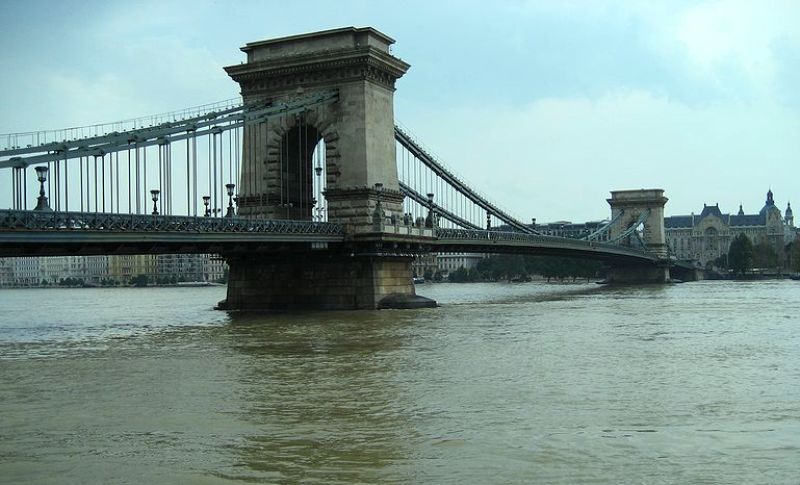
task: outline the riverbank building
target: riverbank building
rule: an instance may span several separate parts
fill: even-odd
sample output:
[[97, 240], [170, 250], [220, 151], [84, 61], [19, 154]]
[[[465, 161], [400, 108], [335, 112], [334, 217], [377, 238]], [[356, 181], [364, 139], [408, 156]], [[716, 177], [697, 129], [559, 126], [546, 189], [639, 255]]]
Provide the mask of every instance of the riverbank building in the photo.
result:
[[745, 214], [741, 204], [736, 214], [722, 213], [718, 204], [712, 205], [705, 204], [700, 214], [681, 215], [665, 217], [665, 233], [670, 252], [679, 260], [695, 260], [706, 266], [721, 256], [727, 254], [731, 243], [739, 234], [745, 234], [754, 245], [766, 242], [780, 256], [785, 253], [785, 246], [797, 237], [797, 230], [794, 226], [793, 214], [789, 202], [783, 216], [775, 203], [772, 191], [768, 190], [764, 206], [755, 214]]

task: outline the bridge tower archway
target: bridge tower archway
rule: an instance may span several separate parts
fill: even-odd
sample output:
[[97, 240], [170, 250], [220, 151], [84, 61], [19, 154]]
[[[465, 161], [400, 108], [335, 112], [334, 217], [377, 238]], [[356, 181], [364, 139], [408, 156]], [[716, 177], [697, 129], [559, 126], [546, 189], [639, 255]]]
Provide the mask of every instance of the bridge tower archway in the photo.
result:
[[[335, 187], [337, 178], [337, 165], [331, 162], [340, 158], [337, 143], [338, 135], [330, 125], [321, 125], [316, 110], [281, 118], [279, 123], [264, 123], [260, 126], [252, 126], [244, 138], [243, 163], [238, 204], [240, 216], [258, 218], [327, 221], [327, 209], [324, 199], [325, 189]], [[262, 164], [253, 163], [258, 146], [264, 144]], [[256, 138], [255, 142], [248, 143], [249, 138]]]
[[607, 281], [611, 283], [662, 283], [668, 281], [670, 276], [664, 226], [664, 206], [668, 200], [661, 189], [630, 190], [612, 191], [611, 196], [607, 201], [611, 208], [611, 218], [616, 221], [609, 229], [609, 240], [624, 244], [632, 245], [637, 238], [634, 232], [638, 232], [646, 250], [659, 256], [663, 261], [658, 264], [649, 266], [620, 264], [609, 267], [606, 272]]
[[393, 98], [395, 83], [409, 68], [408, 64], [390, 54], [389, 47], [395, 40], [374, 29], [350, 27], [249, 43], [240, 49], [247, 54], [247, 62], [225, 68], [230, 77], [239, 84], [245, 104], [284, 102], [319, 92], [336, 91], [338, 102], [313, 107], [304, 112], [288, 114], [279, 121], [245, 125], [243, 132], [244, 147], [241, 165], [240, 215], [255, 217], [313, 219], [313, 189], [305, 190], [316, 171], [311, 165], [312, 141], [325, 140], [324, 199], [315, 203], [326, 206], [328, 221], [344, 224], [350, 233], [372, 228], [372, 216], [379, 198], [387, 215], [403, 212], [395, 158]]
[[667, 249], [664, 225], [664, 208], [667, 200], [662, 189], [641, 189], [639, 190], [629, 190], [611, 191], [611, 197], [607, 201], [611, 208], [611, 219], [618, 221], [609, 228], [609, 237], [611, 241], [617, 241], [621, 244], [633, 244], [634, 237], [622, 237], [633, 226], [637, 226], [636, 230], [640, 232], [640, 236], [646, 246], [647, 250], [662, 257], [667, 257]]

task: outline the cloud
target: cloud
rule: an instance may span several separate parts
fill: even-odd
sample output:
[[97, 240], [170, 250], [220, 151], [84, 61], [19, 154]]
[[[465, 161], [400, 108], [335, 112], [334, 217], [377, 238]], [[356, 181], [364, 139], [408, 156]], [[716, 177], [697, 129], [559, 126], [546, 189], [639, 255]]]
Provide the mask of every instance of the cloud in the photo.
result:
[[419, 116], [406, 122], [457, 172], [524, 218], [536, 217], [541, 221], [563, 219], [582, 221], [606, 217], [608, 210], [605, 200], [610, 190], [657, 187], [665, 189], [672, 200], [667, 213], [688, 213], [704, 202], [719, 202], [732, 211], [744, 197], [747, 207], [755, 210], [768, 186], [784, 197], [790, 197], [794, 188], [780, 173], [796, 173], [795, 165], [800, 145], [792, 134], [800, 131], [800, 121], [793, 112], [777, 107], [744, 104], [687, 105], [647, 91], [631, 90], [608, 93], [600, 98], [566, 97], [540, 99], [524, 106], [462, 106], [451, 112], [418, 112], [425, 107], [414, 107]]
[[[592, 49], [613, 48], [615, 56], [622, 56], [629, 64], [620, 74], [633, 81], [628, 87], [652, 88], [659, 83], [672, 93], [688, 100], [692, 89], [701, 93], [697, 98], [757, 99], [768, 102], [797, 97], [786, 88], [796, 76], [785, 68], [788, 63], [795, 63], [800, 53], [800, 2], [793, 0], [773, 0], [766, 2], [755, 2], [748, 0], [727, 0], [648, 2], [623, 2], [603, 0], [589, 2], [532, 0], [503, 4], [516, 16], [541, 25], [537, 31], [562, 21], [566, 27], [572, 26], [568, 39], [579, 39], [596, 30], [604, 34], [606, 39], [595, 37]], [[655, 79], [631, 78], [643, 65], [654, 64], [659, 66]], [[620, 35], [628, 44], [613, 43]], [[574, 57], [575, 49], [573, 45], [568, 55]], [[605, 73], [595, 73], [602, 80]], [[571, 58], [564, 63], [573, 64]], [[664, 85], [667, 79], [672, 85]]]
[[706, 75], [714, 77], [728, 65], [732, 64], [745, 72], [755, 87], [766, 90], [771, 87], [778, 72], [780, 60], [776, 54], [776, 42], [788, 42], [800, 47], [800, 3], [787, 1], [775, 1], [762, 3], [740, 0], [717, 0], [689, 7], [676, 19], [674, 34], [680, 41], [693, 65]]
[[685, 46], [691, 59], [703, 66], [712, 66], [730, 57], [739, 59], [744, 67], [757, 71], [762, 69], [768, 64], [774, 62], [773, 45], [776, 40], [785, 37], [796, 42], [800, 40], [800, 31], [797, 27], [800, 14], [800, 4], [787, 2], [771, 2], [767, 5], [737, 0], [717, 1], [703, 3], [689, 8], [677, 19], [676, 35]]
[[239, 90], [221, 68], [243, 59], [237, 48], [248, 41], [353, 23], [374, 26], [398, 39], [397, 51], [413, 68], [399, 83], [395, 107], [398, 117], [460, 174], [525, 218], [586, 220], [606, 216], [608, 190], [656, 185], [668, 190], [670, 213], [689, 212], [705, 201], [757, 209], [769, 184], [780, 197], [800, 198], [788, 182], [797, 178], [800, 123], [800, 28], [800, 3], [791, 1], [760, 3], [732, 0], [645, 2], [535, 0], [488, 3], [473, 0], [454, 5], [413, 2], [412, 6], [373, 2], [289, 4], [246, 2], [233, 8], [216, 2], [167, 2], [78, 4], [33, 15], [26, 3], [19, 6], [18, 18], [40, 18], [35, 24], [17, 23], [0, 35], [10, 47], [0, 90], [14, 95], [0, 98], [0, 132], [91, 124], [152, 114], [233, 97]]

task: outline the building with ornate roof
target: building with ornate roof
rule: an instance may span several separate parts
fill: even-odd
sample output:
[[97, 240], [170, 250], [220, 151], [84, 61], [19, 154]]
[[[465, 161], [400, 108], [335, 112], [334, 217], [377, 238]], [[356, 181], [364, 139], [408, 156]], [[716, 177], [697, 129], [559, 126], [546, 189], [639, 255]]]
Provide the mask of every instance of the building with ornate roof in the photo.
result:
[[668, 245], [672, 253], [679, 259], [696, 260], [705, 265], [727, 253], [732, 240], [740, 234], [745, 234], [754, 245], [765, 242], [775, 249], [777, 254], [783, 254], [785, 245], [793, 240], [797, 234], [790, 205], [788, 203], [784, 217], [775, 204], [772, 191], [768, 190], [764, 207], [756, 214], [745, 214], [741, 205], [736, 214], [722, 213], [718, 205], [705, 205], [699, 216], [694, 214], [665, 217], [665, 233]]

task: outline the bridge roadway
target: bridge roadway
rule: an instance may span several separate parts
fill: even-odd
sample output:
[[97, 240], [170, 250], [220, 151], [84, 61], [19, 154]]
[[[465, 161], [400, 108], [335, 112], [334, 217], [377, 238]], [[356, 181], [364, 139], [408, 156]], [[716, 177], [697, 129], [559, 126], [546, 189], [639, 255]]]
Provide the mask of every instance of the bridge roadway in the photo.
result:
[[352, 235], [340, 224], [323, 222], [232, 218], [37, 211], [0, 210], [0, 257], [126, 254], [212, 253], [270, 252], [288, 250], [352, 248], [358, 246], [364, 251], [412, 253], [433, 252], [511, 253], [588, 258], [619, 263], [654, 264], [660, 262], [658, 257], [645, 251], [624, 246], [567, 238], [520, 233], [466, 229], [429, 229], [410, 226], [385, 224], [373, 232]]

